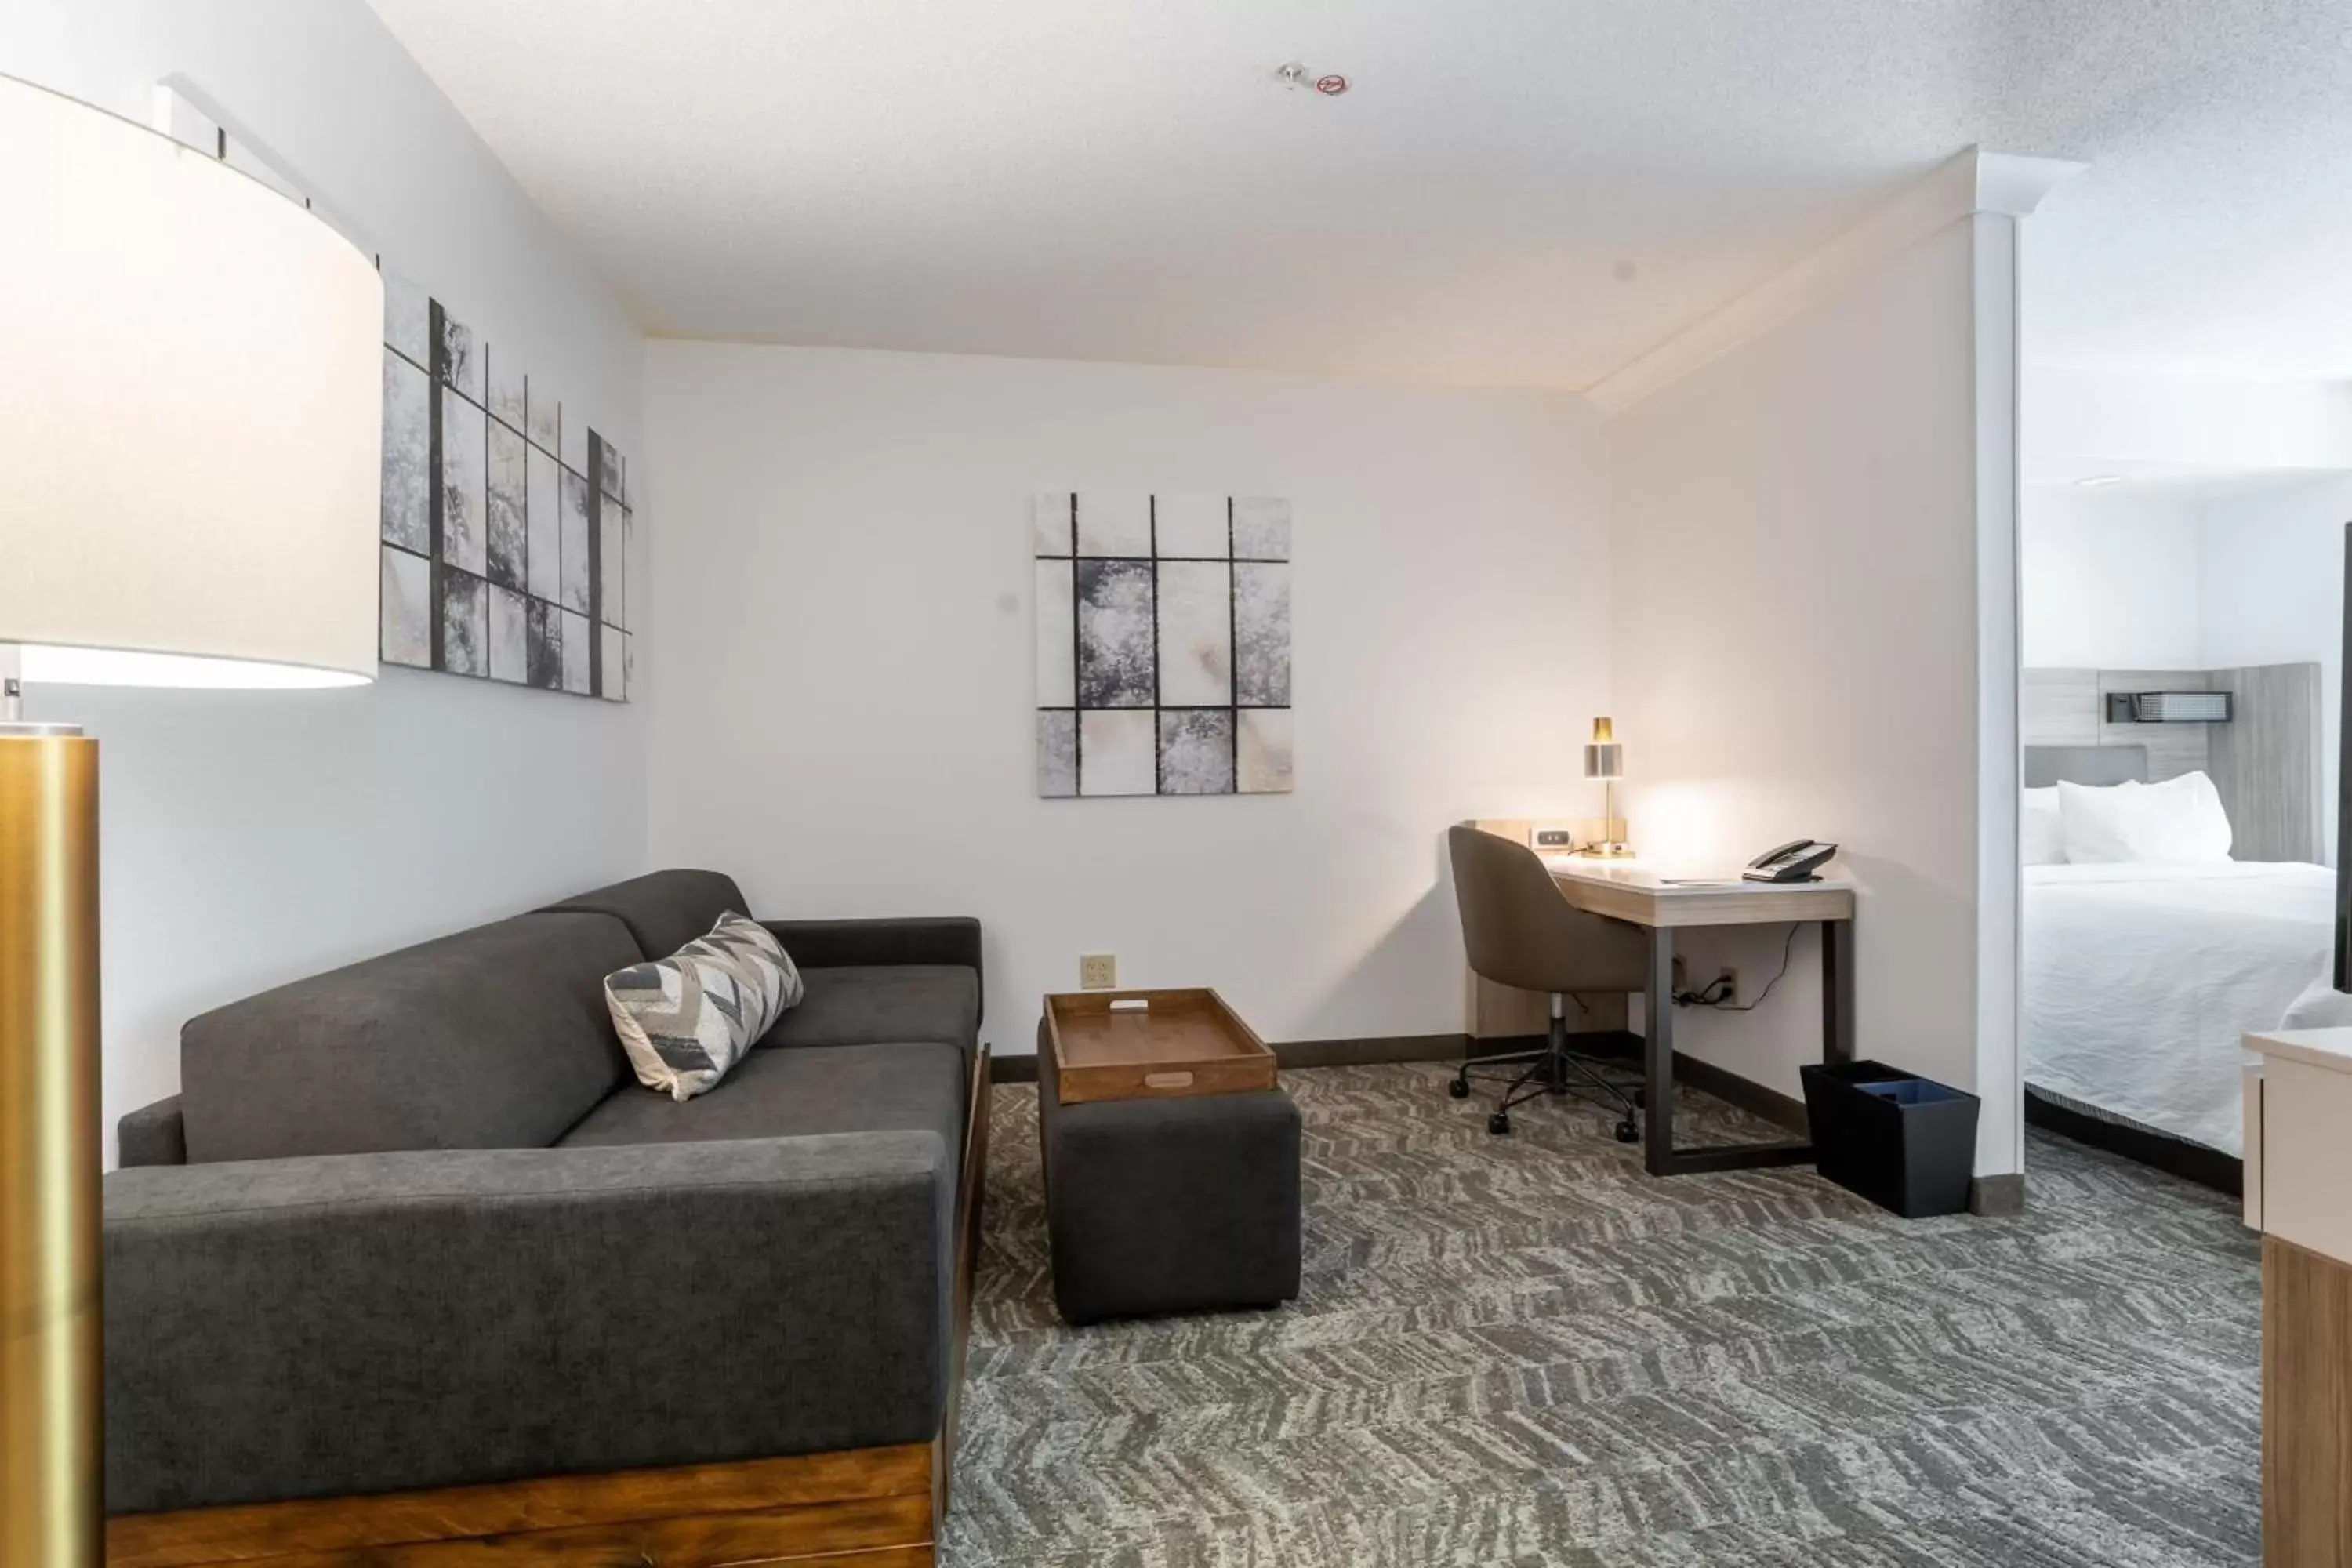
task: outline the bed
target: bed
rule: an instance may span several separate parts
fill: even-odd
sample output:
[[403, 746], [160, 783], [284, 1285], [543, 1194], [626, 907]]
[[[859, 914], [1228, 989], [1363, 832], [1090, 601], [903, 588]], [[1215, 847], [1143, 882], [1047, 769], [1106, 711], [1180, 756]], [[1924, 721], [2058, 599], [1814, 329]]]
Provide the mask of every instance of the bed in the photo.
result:
[[2021, 1018], [2026, 1082], [2063, 1108], [2134, 1124], [2235, 1157], [2242, 1153], [2241, 1036], [2276, 1026], [2303, 992], [2326, 972], [2332, 956], [2336, 872], [2315, 864], [2231, 861], [2201, 864], [2043, 865], [2024, 867]]
[[[2083, 744], [2025, 746], [2024, 781], [2029, 791], [2062, 781], [2099, 787], [2209, 771], [2215, 775], [2240, 858], [2042, 864], [2022, 867], [2021, 1040], [2028, 1119], [2224, 1189], [2241, 1181], [2242, 1035], [2278, 1026], [2331, 973], [2337, 895], [2336, 872], [2319, 863], [2315, 671], [2305, 666], [2228, 672], [2242, 697], [2235, 722], [2212, 726], [2210, 760], [2204, 725], [2097, 725]], [[2247, 675], [2276, 687], [2294, 678], [2284, 693], [2250, 691]], [[2145, 685], [2187, 685], [2178, 674], [2145, 678]], [[2171, 755], [2192, 739], [2197, 755]]]

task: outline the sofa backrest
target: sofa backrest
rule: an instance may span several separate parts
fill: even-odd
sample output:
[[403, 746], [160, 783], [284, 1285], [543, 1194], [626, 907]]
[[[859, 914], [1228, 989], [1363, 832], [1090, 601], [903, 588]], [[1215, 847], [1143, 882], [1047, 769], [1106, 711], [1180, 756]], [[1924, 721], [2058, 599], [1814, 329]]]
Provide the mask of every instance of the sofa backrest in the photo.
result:
[[722, 914], [730, 910], [747, 916], [752, 915], [733, 879], [720, 872], [680, 868], [661, 870], [567, 899], [541, 912], [583, 911], [612, 916], [625, 924], [648, 960], [663, 959], [709, 931]]
[[412, 1150], [549, 1146], [622, 1082], [629, 1069], [604, 1000], [603, 977], [645, 957], [625, 924], [607, 914], [530, 914], [469, 930], [268, 991], [191, 1019], [182, 1029], [182, 1102], [190, 1163]]

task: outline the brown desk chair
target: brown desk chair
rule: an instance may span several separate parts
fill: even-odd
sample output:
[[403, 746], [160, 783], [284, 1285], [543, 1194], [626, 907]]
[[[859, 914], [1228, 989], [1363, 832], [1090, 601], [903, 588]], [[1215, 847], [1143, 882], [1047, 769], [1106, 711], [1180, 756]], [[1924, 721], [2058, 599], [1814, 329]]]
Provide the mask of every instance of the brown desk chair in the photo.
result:
[[1525, 1065], [1518, 1075], [1480, 1075], [1508, 1083], [1487, 1123], [1492, 1133], [1508, 1132], [1510, 1109], [1541, 1095], [1572, 1093], [1623, 1113], [1615, 1133], [1621, 1142], [1636, 1142], [1641, 1134], [1633, 1113], [1642, 1101], [1638, 1089], [1612, 1081], [1603, 1069], [1626, 1064], [1569, 1050], [1565, 1019], [1565, 1000], [1574, 993], [1639, 993], [1647, 984], [1647, 938], [1638, 928], [1578, 909], [1567, 902], [1538, 855], [1524, 845], [1467, 826], [1448, 829], [1450, 860], [1470, 968], [1495, 984], [1549, 994], [1548, 1042], [1542, 1049], [1469, 1058], [1449, 1087], [1454, 1099], [1467, 1098], [1474, 1067]]

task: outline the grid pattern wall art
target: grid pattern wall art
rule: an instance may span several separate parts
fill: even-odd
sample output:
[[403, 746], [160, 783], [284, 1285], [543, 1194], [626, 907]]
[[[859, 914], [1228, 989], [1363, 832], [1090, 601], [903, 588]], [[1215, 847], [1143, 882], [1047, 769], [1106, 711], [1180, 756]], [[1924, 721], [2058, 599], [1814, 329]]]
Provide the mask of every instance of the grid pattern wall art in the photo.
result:
[[1290, 506], [1284, 499], [1084, 491], [1040, 495], [1034, 504], [1038, 790], [1044, 797], [1276, 794], [1292, 789]]
[[381, 553], [381, 658], [387, 663], [625, 702], [643, 602], [627, 563], [639, 559], [623, 455], [525, 370], [521, 356], [483, 342], [450, 310], [386, 268]]

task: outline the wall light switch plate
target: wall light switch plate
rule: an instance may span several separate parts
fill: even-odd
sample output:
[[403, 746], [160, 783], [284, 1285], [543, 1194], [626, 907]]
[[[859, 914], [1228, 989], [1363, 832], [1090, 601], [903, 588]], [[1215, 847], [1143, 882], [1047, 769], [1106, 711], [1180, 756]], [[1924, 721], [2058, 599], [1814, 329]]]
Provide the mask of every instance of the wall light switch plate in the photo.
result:
[[1108, 953], [1081, 954], [1079, 961], [1080, 987], [1085, 990], [1115, 989], [1118, 985], [1116, 955]]

